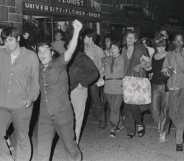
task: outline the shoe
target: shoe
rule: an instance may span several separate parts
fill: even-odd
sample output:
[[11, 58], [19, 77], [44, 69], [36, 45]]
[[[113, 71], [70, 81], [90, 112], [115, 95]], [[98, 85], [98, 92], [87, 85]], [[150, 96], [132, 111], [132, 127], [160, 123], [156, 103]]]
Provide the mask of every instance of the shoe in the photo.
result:
[[138, 124], [137, 127], [137, 133], [139, 137], [143, 137], [145, 134], [145, 130], [144, 125]]
[[128, 133], [127, 136], [132, 139], [135, 135], [134, 133]]
[[116, 133], [115, 129], [112, 129], [110, 132], [110, 137], [114, 138], [115, 136], [116, 138]]
[[178, 152], [182, 152], [183, 150], [183, 144], [176, 144], [176, 151]]
[[125, 128], [123, 120], [122, 122], [121, 120], [118, 126], [119, 129], [121, 130]]
[[125, 128], [124, 125], [120, 125], [117, 127], [121, 130], [123, 130]]
[[119, 127], [116, 127], [114, 130], [119, 133], [121, 130]]
[[164, 133], [160, 133], [159, 142], [161, 143], [165, 143], [166, 141], [166, 132], [162, 132]]

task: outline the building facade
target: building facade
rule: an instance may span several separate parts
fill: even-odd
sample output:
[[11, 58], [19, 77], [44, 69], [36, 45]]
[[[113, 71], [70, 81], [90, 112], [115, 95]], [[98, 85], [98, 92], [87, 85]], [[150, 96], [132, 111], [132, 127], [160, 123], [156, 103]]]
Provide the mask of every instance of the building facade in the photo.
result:
[[[163, 3], [158, 0], [112, 0], [106, 1], [108, 0], [102, 0], [102, 6], [105, 6], [104, 8], [102, 7], [102, 13], [103, 17], [108, 17], [109, 21], [113, 29], [114, 27], [119, 33], [120, 27], [123, 33], [127, 28], [130, 29], [135, 28], [140, 32], [145, 35], [150, 35], [148, 34], [153, 33], [160, 28], [160, 24], [164, 23], [167, 18], [167, 17], [163, 12], [162, 14], [163, 8]], [[111, 10], [111, 13], [105, 12], [108, 10]], [[105, 7], [108, 6], [108, 9]]]
[[[24, 22], [28, 23], [26, 22], [30, 22], [32, 26], [32, 24], [36, 24], [37, 27], [39, 31], [38, 32], [47, 37], [52, 37], [53, 40], [53, 38], [54, 32], [59, 29], [59, 30], [63, 30], [65, 33], [65, 30], [71, 23], [74, 19], [78, 19], [83, 22], [84, 26], [87, 26], [94, 29], [98, 33], [100, 33], [101, 10], [101, 8], [100, 3], [96, 0], [24, 0], [23, 2], [23, 6]], [[25, 23], [24, 24], [24, 29], [25, 27]]]
[[28, 21], [33, 21], [36, 16], [36, 20], [38, 19], [42, 19], [47, 18], [44, 20], [51, 23], [51, 21], [56, 22], [64, 21], [68, 20], [69, 21], [74, 19], [77, 18], [84, 22], [89, 22], [90, 27], [94, 26], [96, 27], [98, 32], [100, 32], [100, 25], [98, 24], [93, 24], [98, 22], [100, 22], [101, 16], [100, 11], [101, 13], [101, 8], [100, 4], [98, 0], [0, 0], [0, 27], [9, 26], [17, 26], [21, 29], [23, 24], [23, 19], [28, 19]]
[[21, 29], [22, 27], [22, 19], [23, 15], [22, 8], [23, 0], [0, 0], [0, 27], [5, 26], [15, 26]]

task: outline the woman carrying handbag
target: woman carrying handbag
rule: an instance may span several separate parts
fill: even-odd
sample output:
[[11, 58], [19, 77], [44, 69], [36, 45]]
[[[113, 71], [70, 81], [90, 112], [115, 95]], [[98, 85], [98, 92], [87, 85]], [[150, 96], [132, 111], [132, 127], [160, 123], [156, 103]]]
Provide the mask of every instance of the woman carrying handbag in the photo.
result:
[[[149, 57], [148, 53], [146, 49], [143, 45], [137, 43], [137, 34], [134, 32], [130, 31], [126, 33], [125, 39], [126, 43], [126, 47], [123, 48], [122, 53], [124, 57], [125, 63], [125, 76], [129, 76], [124, 78], [127, 79], [128, 77], [131, 79], [133, 75], [133, 77], [142, 78], [146, 77], [146, 73], [144, 68], [142, 64], [141, 65], [141, 60], [143, 57], [147, 58]], [[124, 104], [125, 120], [125, 126], [127, 130], [127, 136], [130, 136], [128, 137], [133, 138], [136, 134], [140, 137], [144, 136], [145, 132], [145, 128], [141, 118], [141, 105], [131, 103], [127, 103], [127, 102], [124, 95], [124, 99], [125, 105]], [[123, 88], [128, 87], [125, 85], [123, 85]], [[133, 94], [136, 91], [132, 91]], [[125, 80], [123, 80], [123, 81], [125, 84]], [[127, 83], [128, 81], [128, 80], [126, 81]], [[122, 90], [127, 90], [125, 89], [124, 89]]]

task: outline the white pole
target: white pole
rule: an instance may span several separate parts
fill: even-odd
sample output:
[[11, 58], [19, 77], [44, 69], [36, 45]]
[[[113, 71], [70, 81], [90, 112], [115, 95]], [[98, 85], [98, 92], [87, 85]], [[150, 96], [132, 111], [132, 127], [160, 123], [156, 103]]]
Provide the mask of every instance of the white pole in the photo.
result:
[[97, 34], [101, 35], [100, 34], [100, 23], [98, 22], [97, 21], [96, 26]]

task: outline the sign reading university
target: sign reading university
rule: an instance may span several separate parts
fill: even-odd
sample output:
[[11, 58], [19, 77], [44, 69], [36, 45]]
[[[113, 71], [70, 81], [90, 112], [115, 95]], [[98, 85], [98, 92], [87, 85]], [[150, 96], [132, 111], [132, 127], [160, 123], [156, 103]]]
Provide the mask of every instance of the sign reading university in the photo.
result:
[[85, 5], [84, 0], [45, 0], [24, 0], [24, 12], [29, 13], [36, 14], [52, 15], [50, 14], [55, 15], [60, 16], [58, 15], [74, 16], [78, 16], [87, 18], [100, 19], [101, 17], [101, 16], [100, 12], [97, 12], [89, 8], [86, 8]]

